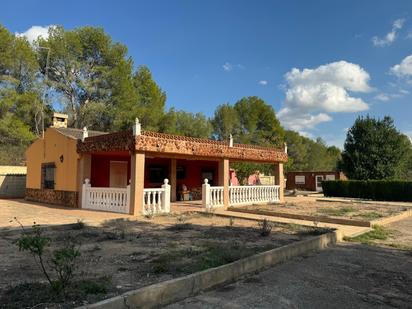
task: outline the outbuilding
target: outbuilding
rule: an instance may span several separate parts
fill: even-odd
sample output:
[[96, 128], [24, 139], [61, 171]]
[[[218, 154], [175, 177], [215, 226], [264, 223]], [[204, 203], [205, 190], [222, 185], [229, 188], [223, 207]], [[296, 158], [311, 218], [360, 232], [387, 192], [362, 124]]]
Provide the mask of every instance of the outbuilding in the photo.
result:
[[347, 180], [346, 176], [341, 172], [335, 171], [293, 171], [286, 173], [286, 190], [293, 190], [295, 189], [309, 191], [315, 191], [322, 192], [322, 180]]

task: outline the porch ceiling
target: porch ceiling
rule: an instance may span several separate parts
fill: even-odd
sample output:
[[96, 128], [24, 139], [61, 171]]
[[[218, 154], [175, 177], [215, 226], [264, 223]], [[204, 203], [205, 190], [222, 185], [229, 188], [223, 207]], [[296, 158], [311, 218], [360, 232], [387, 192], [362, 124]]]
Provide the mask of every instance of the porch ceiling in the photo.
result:
[[195, 157], [208, 160], [219, 159], [225, 158], [236, 161], [242, 161], [272, 163], [287, 162], [288, 156], [283, 150], [252, 145], [235, 144], [230, 148], [228, 142], [205, 139], [187, 137], [147, 131], [143, 131], [141, 135], [133, 136], [132, 131], [124, 131], [120, 132], [86, 138], [84, 142], [78, 140], [77, 151], [80, 153], [105, 152], [112, 151], [134, 151], [145, 152], [153, 154], [163, 154], [178, 157]]

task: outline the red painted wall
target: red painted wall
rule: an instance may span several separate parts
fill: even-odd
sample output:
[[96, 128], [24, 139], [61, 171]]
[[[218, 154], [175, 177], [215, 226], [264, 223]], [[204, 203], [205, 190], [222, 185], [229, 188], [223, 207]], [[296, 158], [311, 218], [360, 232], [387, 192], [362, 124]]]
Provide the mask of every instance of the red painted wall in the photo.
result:
[[[214, 186], [218, 185], [218, 161], [188, 160], [177, 160], [177, 167], [183, 167], [185, 171], [185, 177], [182, 179], [177, 179], [177, 191], [181, 190], [183, 184], [185, 184], [189, 190], [196, 188], [200, 189], [204, 181], [202, 174], [204, 172], [211, 172], [213, 175], [213, 179], [209, 183]], [[130, 179], [130, 174], [131, 160], [129, 154], [114, 154], [110, 155], [106, 154], [93, 154], [91, 158], [91, 185], [94, 187], [109, 187], [110, 183], [110, 161], [128, 161], [128, 179]], [[159, 188], [163, 183], [163, 179], [158, 182], [150, 182], [150, 167], [159, 167], [164, 170], [165, 178], [170, 179], [171, 163], [171, 159], [165, 158], [146, 158], [145, 163], [145, 169], [144, 188]]]
[[91, 187], [109, 187], [110, 183], [110, 161], [128, 161], [128, 179], [130, 179], [130, 155], [107, 155], [95, 154], [91, 156]]

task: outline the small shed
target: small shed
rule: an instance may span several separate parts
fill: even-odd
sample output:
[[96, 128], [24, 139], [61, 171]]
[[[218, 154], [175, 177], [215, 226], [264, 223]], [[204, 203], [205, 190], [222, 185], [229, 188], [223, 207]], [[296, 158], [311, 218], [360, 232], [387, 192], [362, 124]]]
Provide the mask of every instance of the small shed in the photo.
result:
[[295, 189], [309, 191], [315, 191], [322, 192], [322, 180], [347, 180], [346, 176], [341, 172], [333, 171], [293, 171], [291, 172], [287, 172], [286, 175], [287, 180], [286, 183], [286, 190], [293, 190]]
[[0, 166], [0, 198], [24, 198], [25, 194], [26, 180], [27, 167], [23, 166]]

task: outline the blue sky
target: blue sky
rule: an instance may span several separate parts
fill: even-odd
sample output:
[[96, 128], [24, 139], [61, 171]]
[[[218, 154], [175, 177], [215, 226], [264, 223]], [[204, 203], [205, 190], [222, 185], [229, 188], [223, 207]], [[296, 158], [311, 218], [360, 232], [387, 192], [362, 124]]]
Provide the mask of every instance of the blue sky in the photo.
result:
[[25, 32], [33, 26], [63, 25], [67, 29], [88, 25], [103, 27], [115, 40], [125, 44], [136, 65], [147, 64], [158, 83], [167, 93], [167, 106], [212, 116], [216, 106], [228, 102], [233, 104], [242, 97], [257, 95], [273, 106], [283, 125], [311, 137], [321, 137], [329, 143], [342, 147], [347, 128], [351, 126], [357, 115], [392, 116], [401, 131], [412, 136], [412, 58], [406, 58], [412, 55], [412, 1], [194, 1], [22, 1], [3, 1], [0, 13], [0, 22], [12, 32], [34, 35], [42, 28]]

